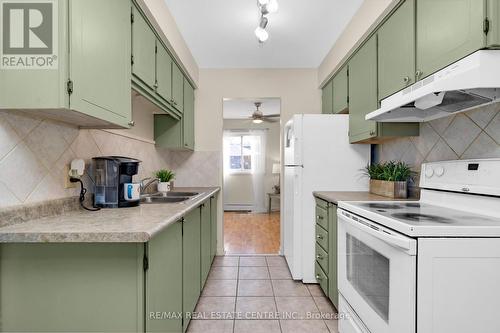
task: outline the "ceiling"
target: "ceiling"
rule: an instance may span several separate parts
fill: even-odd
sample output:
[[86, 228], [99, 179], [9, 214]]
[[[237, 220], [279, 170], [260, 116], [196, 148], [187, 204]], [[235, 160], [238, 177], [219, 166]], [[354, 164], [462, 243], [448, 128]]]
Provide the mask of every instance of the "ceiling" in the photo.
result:
[[179, 29], [200, 68], [317, 68], [364, 0], [278, 0], [279, 12], [269, 15], [268, 29], [270, 36], [266, 43], [259, 44], [254, 34], [259, 18], [256, 0], [164, 0], [176, 21]]
[[258, 99], [224, 99], [223, 104], [223, 119], [248, 119], [253, 113], [256, 109], [254, 102], [262, 102], [262, 106], [260, 108], [264, 115], [276, 114], [280, 114], [281, 102], [279, 98], [262, 98]]

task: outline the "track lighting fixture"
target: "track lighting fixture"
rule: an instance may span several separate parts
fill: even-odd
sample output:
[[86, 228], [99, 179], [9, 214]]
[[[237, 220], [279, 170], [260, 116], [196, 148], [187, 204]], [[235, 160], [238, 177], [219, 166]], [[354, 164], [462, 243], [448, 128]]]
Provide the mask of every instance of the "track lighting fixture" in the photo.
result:
[[278, 4], [277, 0], [257, 0], [257, 4], [259, 9], [260, 14], [260, 18], [259, 25], [255, 30], [255, 34], [257, 37], [260, 43], [264, 43], [269, 37], [269, 35], [266, 29], [268, 22], [268, 18], [265, 16], [271, 13], [275, 13], [278, 9]]

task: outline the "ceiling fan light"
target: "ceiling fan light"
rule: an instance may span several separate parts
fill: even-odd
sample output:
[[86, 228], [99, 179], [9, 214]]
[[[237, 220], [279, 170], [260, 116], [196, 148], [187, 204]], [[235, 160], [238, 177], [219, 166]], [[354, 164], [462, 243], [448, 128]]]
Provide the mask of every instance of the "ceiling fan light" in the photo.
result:
[[279, 7], [277, 0], [269, 0], [267, 5], [266, 5], [268, 13], [274, 13], [278, 11]]
[[255, 124], [259, 124], [263, 123], [263, 120], [259, 118], [256, 118], [255, 120], [254, 118], [252, 122]]
[[266, 41], [269, 37], [269, 35], [267, 31], [259, 26], [255, 30], [255, 34], [259, 41], [260, 42], [262, 43]]

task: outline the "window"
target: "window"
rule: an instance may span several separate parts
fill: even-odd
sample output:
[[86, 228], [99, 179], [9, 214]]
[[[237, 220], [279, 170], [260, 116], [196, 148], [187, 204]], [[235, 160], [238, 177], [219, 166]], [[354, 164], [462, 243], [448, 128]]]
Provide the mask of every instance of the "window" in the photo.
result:
[[229, 171], [234, 173], [235, 172], [252, 172], [252, 146], [254, 141], [252, 136], [246, 135], [233, 135], [225, 138], [228, 150], [229, 164]]

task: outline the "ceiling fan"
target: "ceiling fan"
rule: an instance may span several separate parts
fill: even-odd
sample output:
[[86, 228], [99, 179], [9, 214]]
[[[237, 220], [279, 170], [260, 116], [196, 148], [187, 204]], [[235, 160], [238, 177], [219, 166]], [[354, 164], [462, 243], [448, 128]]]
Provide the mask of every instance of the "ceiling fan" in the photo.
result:
[[268, 122], [272, 123], [278, 121], [278, 120], [272, 118], [279, 118], [281, 114], [277, 114], [265, 115], [259, 110], [260, 106], [261, 108], [262, 102], [254, 102], [256, 109], [253, 113], [249, 119], [252, 119], [252, 123], [259, 124], [263, 122]]

